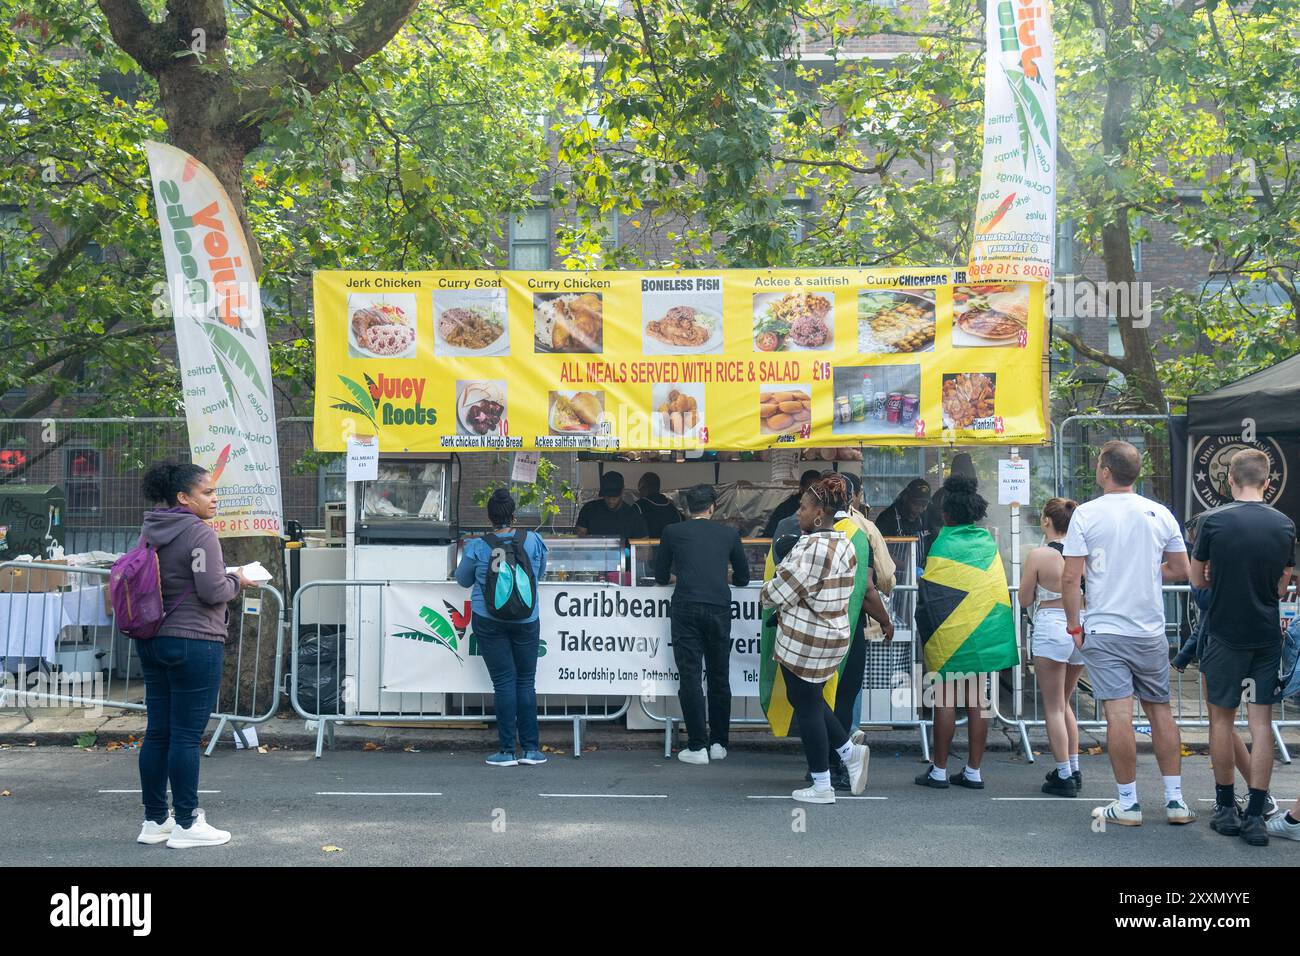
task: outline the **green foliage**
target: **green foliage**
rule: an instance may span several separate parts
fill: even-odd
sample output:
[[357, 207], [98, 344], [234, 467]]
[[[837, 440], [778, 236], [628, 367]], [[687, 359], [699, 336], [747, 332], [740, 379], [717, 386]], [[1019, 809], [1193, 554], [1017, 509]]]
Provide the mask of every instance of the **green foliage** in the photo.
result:
[[539, 459], [536, 481], [532, 483], [502, 483], [498, 485], [487, 485], [476, 490], [473, 497], [474, 505], [484, 509], [493, 493], [499, 488], [503, 487], [510, 491], [519, 508], [537, 508], [539, 513], [539, 527], [545, 527], [553, 522], [561, 510], [563, 501], [576, 501], [576, 493], [568, 481], [560, 477], [559, 468], [551, 458], [543, 456]]

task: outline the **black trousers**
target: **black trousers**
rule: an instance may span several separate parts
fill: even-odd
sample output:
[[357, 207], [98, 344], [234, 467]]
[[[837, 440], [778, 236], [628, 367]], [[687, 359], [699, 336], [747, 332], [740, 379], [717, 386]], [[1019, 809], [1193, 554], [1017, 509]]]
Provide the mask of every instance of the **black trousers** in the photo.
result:
[[[864, 611], [860, 616], [837, 688], [835, 699], [834, 713], [841, 726], [851, 734], [857, 728], [852, 725], [853, 706], [863, 687], [867, 653], [867, 642], [865, 636], [865, 627], [866, 615]], [[838, 754], [832, 749], [828, 755], [831, 768], [837, 768], [840, 764]]]
[[[679, 699], [688, 734], [688, 747], [695, 751], [714, 743], [728, 746], [732, 691], [729, 682], [729, 660], [731, 648], [731, 607], [697, 603], [674, 602], [671, 611], [671, 631], [675, 661], [680, 674]], [[707, 679], [707, 730], [705, 697], [701, 679]]]
[[788, 699], [797, 718], [809, 768], [812, 773], [826, 772], [829, 768], [828, 753], [831, 746], [841, 747], [850, 738], [823, 697], [825, 683], [812, 683], [797, 676], [785, 666], [781, 664]]

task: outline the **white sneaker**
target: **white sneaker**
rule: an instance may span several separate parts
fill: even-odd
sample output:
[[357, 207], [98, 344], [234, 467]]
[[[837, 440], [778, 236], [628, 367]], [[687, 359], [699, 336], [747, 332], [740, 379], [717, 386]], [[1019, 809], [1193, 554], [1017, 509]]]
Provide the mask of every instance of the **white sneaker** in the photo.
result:
[[1095, 807], [1091, 812], [1092, 817], [1100, 820], [1104, 823], [1112, 823], [1125, 826], [1142, 826], [1142, 813], [1140, 805], [1136, 803], [1125, 809], [1117, 799], [1104, 806]]
[[859, 729], [852, 732], [850, 738], [850, 742], [856, 744], [865, 744], [865, 732]]
[[220, 830], [208, 824], [203, 809], [197, 809], [191, 826], [187, 829], [176, 825], [166, 843], [169, 848], [187, 848], [222, 845], [230, 841], [232, 835], [227, 831]]
[[683, 749], [678, 752], [678, 759], [684, 763], [696, 765], [707, 765], [710, 759], [708, 750], [703, 747], [697, 750]]
[[866, 744], [855, 743], [849, 759], [846, 763], [850, 779], [851, 791], [854, 795], [859, 795], [864, 791], [867, 784], [870, 749]]
[[1174, 825], [1180, 825], [1192, 823], [1198, 818], [1196, 812], [1187, 805], [1184, 800], [1170, 800], [1166, 805], [1167, 823]]
[[715, 743], [710, 746], [709, 751], [709, 758], [712, 760], [722, 760], [726, 758], [728, 754], [727, 749], [720, 744]]
[[1279, 815], [1267, 821], [1266, 829], [1268, 836], [1295, 841], [1300, 841], [1300, 824], [1289, 824], [1283, 815]]
[[830, 788], [823, 790], [813, 786], [792, 791], [792, 797], [795, 801], [818, 804], [833, 804], [837, 801], [834, 789]]
[[[1263, 815], [1266, 821], [1271, 819], [1283, 811], [1275, 799], [1270, 792], [1266, 797]], [[1244, 817], [1248, 804], [1248, 795], [1238, 795], [1235, 801], [1239, 813]]]
[[137, 838], [137, 842], [143, 844], [154, 845], [166, 842], [175, 827], [175, 820], [169, 811], [168, 817], [161, 825], [148, 820], [144, 821], [140, 834]]

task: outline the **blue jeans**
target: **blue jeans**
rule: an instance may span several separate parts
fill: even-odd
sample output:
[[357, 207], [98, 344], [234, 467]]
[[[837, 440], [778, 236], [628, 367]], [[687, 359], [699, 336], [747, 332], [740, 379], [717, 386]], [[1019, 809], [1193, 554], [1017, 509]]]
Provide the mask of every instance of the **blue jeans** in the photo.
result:
[[494, 686], [496, 718], [501, 750], [514, 754], [517, 728], [518, 740], [524, 751], [540, 750], [535, 683], [540, 635], [540, 621], [526, 623], [497, 621], [481, 616], [473, 616], [473, 629], [479, 651], [487, 666]]
[[170, 779], [176, 825], [190, 826], [197, 806], [201, 736], [216, 705], [221, 682], [224, 647], [223, 642], [161, 636], [136, 644], [144, 673], [148, 728], [139, 752], [139, 768], [146, 819], [161, 824], [167, 817], [167, 786]]

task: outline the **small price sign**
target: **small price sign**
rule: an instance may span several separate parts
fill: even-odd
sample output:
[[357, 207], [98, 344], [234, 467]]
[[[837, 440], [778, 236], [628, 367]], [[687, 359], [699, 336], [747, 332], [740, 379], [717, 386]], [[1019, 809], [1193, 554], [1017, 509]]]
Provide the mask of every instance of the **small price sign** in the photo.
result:
[[1005, 432], [1004, 420], [1002, 416], [995, 416], [994, 421], [994, 429], [995, 433], [1001, 435]]
[[918, 417], [914, 422], [914, 438], [922, 439], [926, 437], [926, 425], [924, 419]]
[[1026, 348], [1028, 343], [1028, 333], [1026, 329], [1020, 329], [1017, 333], [1017, 343], [1019, 348]]
[[706, 445], [709, 443], [709, 430], [707, 426], [701, 426], [699, 430], [699, 439], [701, 444]]

